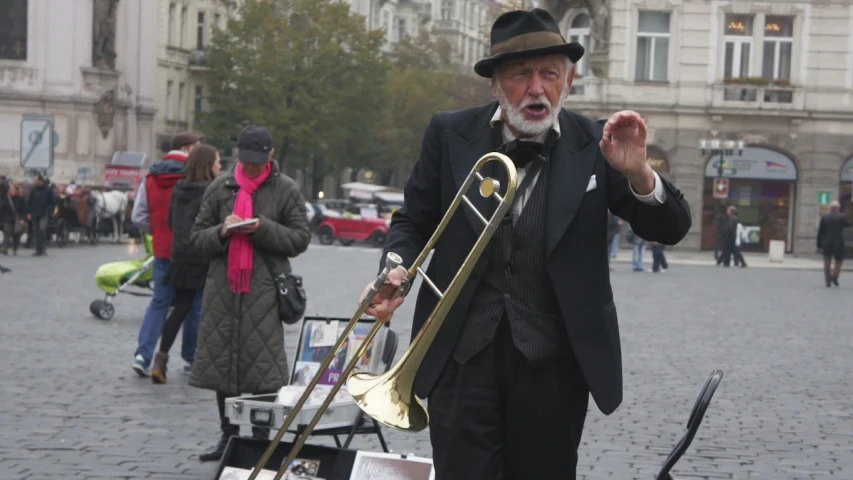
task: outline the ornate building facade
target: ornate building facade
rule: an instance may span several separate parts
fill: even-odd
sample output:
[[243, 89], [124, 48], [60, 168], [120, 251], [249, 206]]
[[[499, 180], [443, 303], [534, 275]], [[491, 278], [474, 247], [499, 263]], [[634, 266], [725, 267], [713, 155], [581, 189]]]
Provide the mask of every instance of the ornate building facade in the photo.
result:
[[432, 32], [448, 42], [453, 49], [453, 62], [465, 67], [471, 67], [481, 56], [486, 49], [488, 34], [489, 11], [493, 4], [493, 0], [347, 0], [351, 6], [352, 11], [363, 16], [368, 28], [372, 30], [381, 29], [385, 32], [386, 43], [383, 50], [391, 53], [394, 44], [406, 36], [416, 37], [424, 30]]
[[206, 48], [212, 38], [214, 29], [225, 29], [229, 18], [237, 13], [238, 0], [154, 0], [150, 3], [159, 4], [159, 15], [157, 51], [157, 98], [158, 110], [155, 123], [158, 153], [162, 154], [167, 151], [170, 137], [181, 130], [193, 130], [198, 114], [206, 107], [206, 87], [204, 81]]
[[155, 112], [156, 47], [144, 39], [144, 32], [156, 29], [157, 9], [156, 3], [142, 0], [69, 0], [58, 2], [39, 0], [9, 0], [0, 3], [0, 151], [0, 173], [20, 180], [28, 173], [20, 167], [22, 152], [29, 140], [21, 135], [22, 119], [31, 115], [52, 117], [54, 132], [54, 166], [48, 172], [55, 182], [64, 183], [77, 179], [78, 183], [104, 185], [104, 167], [116, 152], [131, 151], [151, 155], [154, 151], [153, 121]]
[[[841, 200], [847, 213], [853, 217], [853, 205], [850, 201], [853, 178], [853, 17], [853, 3], [838, 0], [774, 2], [743, 0], [610, 0], [609, 36], [598, 40], [606, 43], [605, 75], [597, 78], [588, 58], [577, 66], [583, 77], [577, 80], [565, 107], [602, 119], [621, 109], [634, 109], [646, 117], [650, 126], [650, 164], [677, 184], [691, 204], [694, 225], [679, 249], [714, 249], [717, 215], [727, 204], [737, 206], [741, 221], [750, 232], [745, 251], [768, 251], [770, 241], [784, 241], [787, 252], [814, 253], [817, 221], [831, 199]], [[597, 41], [590, 34], [590, 17], [585, 11], [574, 8], [561, 17], [565, 36], [588, 45]], [[746, 148], [717, 153], [701, 149], [703, 140], [706, 147], [727, 147], [743, 142]], [[726, 184], [727, 192], [715, 196], [714, 184]]]

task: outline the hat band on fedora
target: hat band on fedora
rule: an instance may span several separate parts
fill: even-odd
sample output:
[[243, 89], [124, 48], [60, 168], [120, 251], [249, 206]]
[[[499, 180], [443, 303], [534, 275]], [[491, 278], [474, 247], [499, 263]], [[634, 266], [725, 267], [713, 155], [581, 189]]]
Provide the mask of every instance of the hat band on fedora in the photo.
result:
[[519, 35], [491, 46], [491, 56], [502, 54], [517, 52], [527, 50], [552, 47], [566, 44], [565, 40], [560, 34], [546, 31], [540, 31]]

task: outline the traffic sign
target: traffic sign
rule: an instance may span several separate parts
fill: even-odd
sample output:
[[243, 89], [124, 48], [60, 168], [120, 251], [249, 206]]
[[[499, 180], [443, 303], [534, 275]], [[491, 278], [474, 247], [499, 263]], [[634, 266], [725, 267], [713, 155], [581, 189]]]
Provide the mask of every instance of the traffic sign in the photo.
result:
[[59, 141], [54, 129], [54, 120], [52, 116], [44, 116], [24, 115], [21, 122], [20, 139], [20, 167], [27, 169], [51, 169], [54, 161], [54, 152], [55, 144]]
[[714, 182], [713, 186], [714, 190], [713, 194], [714, 198], [723, 199], [728, 198], [729, 192], [729, 178], [714, 178]]
[[817, 200], [818, 206], [828, 206], [830, 203], [832, 198], [831, 196], [831, 192], [827, 191], [819, 191], [817, 194]]

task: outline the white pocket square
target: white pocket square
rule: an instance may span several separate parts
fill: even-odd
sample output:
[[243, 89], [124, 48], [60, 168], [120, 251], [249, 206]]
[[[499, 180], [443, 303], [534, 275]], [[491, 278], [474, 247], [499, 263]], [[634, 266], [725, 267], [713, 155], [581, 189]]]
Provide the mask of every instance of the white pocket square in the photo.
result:
[[596, 188], [597, 186], [596, 177], [597, 176], [593, 174], [590, 178], [586, 189], [586, 193]]

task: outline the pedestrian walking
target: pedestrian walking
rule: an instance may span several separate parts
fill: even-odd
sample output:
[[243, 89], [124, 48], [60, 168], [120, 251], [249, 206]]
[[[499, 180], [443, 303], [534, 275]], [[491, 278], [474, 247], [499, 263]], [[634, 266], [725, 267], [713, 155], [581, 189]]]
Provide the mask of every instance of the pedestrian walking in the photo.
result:
[[643, 257], [646, 244], [646, 240], [642, 238], [631, 229], [628, 233], [628, 239], [632, 245], [632, 270], [635, 272], [644, 272]]
[[741, 244], [747, 240], [747, 232], [737, 216], [737, 221], [735, 231], [735, 244], [732, 250], [733, 261], [735, 267], [747, 268], [747, 265], [741, 251]]
[[[817, 237], [817, 249], [822, 252], [824, 259], [824, 274], [826, 287], [830, 287], [833, 284], [839, 287], [839, 278], [843, 262], [846, 247], [843, 232], [849, 225], [846, 217], [840, 213], [840, 203], [834, 200], [830, 204], [830, 211], [821, 217], [818, 228]], [[834, 269], [832, 264], [834, 259]]]
[[184, 178], [179, 180], [172, 191], [168, 217], [169, 227], [172, 233], [171, 261], [167, 275], [164, 281], [165, 285], [175, 290], [175, 295], [172, 310], [163, 327], [158, 350], [154, 357], [151, 373], [152, 382], [160, 384], [167, 382], [167, 374], [168, 354], [186, 317], [188, 317], [193, 309], [200, 312], [203, 290], [209, 262], [209, 256], [194, 247], [191, 240], [191, 230], [200, 209], [202, 198], [208, 186], [219, 173], [221, 166], [219, 154], [216, 148], [209, 145], [199, 145], [189, 155], [184, 165]]
[[[153, 250], [152, 281], [153, 295], [145, 313], [138, 337], [132, 368], [140, 377], [150, 376], [150, 367], [155, 348], [167, 316], [175, 298], [176, 291], [164, 282], [171, 266], [171, 255], [172, 235], [169, 225], [168, 215], [172, 190], [176, 183], [184, 176], [184, 163], [188, 155], [199, 145], [201, 137], [189, 132], [180, 132], [171, 139], [171, 151], [166, 154], [161, 161], [153, 165], [141, 184], [135, 197], [132, 213], [132, 221], [140, 230], [153, 236]], [[190, 318], [185, 319], [182, 343], [182, 358], [187, 364], [184, 369], [187, 374], [194, 358], [198, 318], [198, 310], [191, 310]]]
[[[608, 258], [608, 262], [617, 257], [622, 220], [617, 216], [608, 210], [607, 240], [609, 253]], [[614, 270], [611, 266], [610, 271]]]
[[21, 193], [20, 185], [14, 182], [8, 182], [6, 185], [8, 186], [5, 194], [0, 194], [0, 225], [4, 234], [4, 240], [2, 248], [2, 253], [7, 255], [10, 248], [13, 256], [16, 256], [20, 243], [20, 239], [23, 234], [27, 232], [28, 227], [27, 216], [27, 204]]
[[725, 267], [730, 267], [731, 261], [736, 248], [736, 240], [738, 233], [737, 226], [739, 222], [736, 207], [730, 205], [726, 210], [726, 215], [724, 222], [722, 251], [716, 265], [722, 265]]
[[30, 192], [28, 203], [29, 208], [27, 217], [31, 222], [35, 248], [33, 256], [43, 256], [47, 255], [46, 245], [47, 241], [47, 232], [51, 215], [56, 205], [57, 200], [55, 188], [49, 182], [43, 174], [40, 173], [35, 175], [34, 184]]
[[[282, 321], [279, 316], [276, 286], [266, 262], [274, 264], [279, 273], [291, 273], [290, 260], [306, 250], [310, 241], [305, 202], [296, 183], [290, 178], [280, 173], [278, 167], [272, 160], [274, 152], [271, 134], [265, 128], [252, 125], [241, 130], [237, 140], [237, 166], [214, 180], [208, 188], [192, 231], [193, 245], [201, 252], [212, 257], [205, 284], [197, 352], [189, 383], [193, 387], [215, 391], [221, 434], [219, 441], [213, 450], [199, 456], [202, 461], [220, 460], [230, 435], [238, 434], [239, 427], [231, 425], [225, 415], [225, 398], [248, 393], [275, 393], [286, 384], [289, 376]], [[269, 428], [253, 428], [256, 438], [269, 438]], [[232, 224], [251, 219], [258, 221], [240, 227], [228, 228]]]
[[652, 267], [652, 273], [666, 272], [668, 269], [668, 263], [664, 252], [665, 246], [658, 242], [648, 242], [651, 248], [653, 260]]

